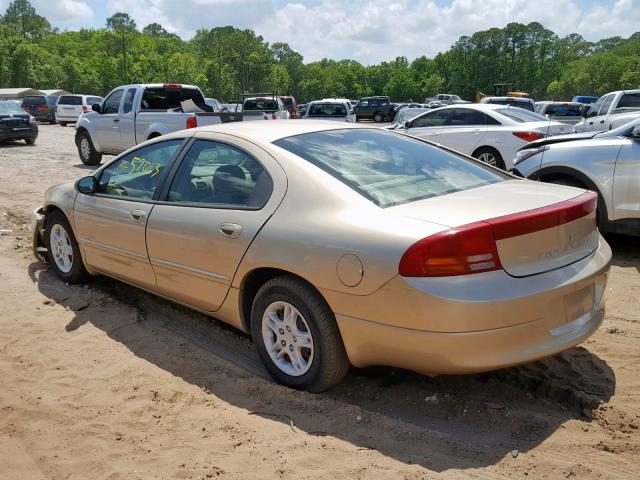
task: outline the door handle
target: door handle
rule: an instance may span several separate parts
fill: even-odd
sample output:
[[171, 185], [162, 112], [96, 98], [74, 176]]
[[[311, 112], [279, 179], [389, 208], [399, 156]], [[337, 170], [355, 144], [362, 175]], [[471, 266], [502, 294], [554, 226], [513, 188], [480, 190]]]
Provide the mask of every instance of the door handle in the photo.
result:
[[241, 225], [233, 223], [222, 223], [219, 228], [221, 234], [229, 238], [233, 239], [239, 237], [242, 229]]
[[119, 122], [119, 119], [113, 119], [114, 124], [115, 123]]
[[603, 124], [604, 122], [604, 120], [601, 120], [600, 123]]
[[135, 220], [139, 220], [143, 219], [146, 215], [146, 213], [145, 211], [136, 209], [137, 210], [132, 210], [130, 213], [130, 217]]

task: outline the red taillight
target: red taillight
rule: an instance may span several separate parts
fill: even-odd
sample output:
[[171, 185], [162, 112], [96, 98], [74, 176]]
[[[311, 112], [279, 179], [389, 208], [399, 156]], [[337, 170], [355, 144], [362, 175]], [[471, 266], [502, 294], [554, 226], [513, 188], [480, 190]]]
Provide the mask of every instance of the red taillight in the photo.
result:
[[181, 84], [173, 83], [166, 83], [162, 85], [167, 88], [182, 88], [182, 86]]
[[543, 134], [539, 132], [534, 131], [524, 132], [519, 132], [515, 131], [517, 132], [512, 132], [513, 135], [527, 142], [531, 142], [543, 138]]
[[48, 111], [49, 109], [49, 107], [47, 106], [40, 106], [36, 107], [36, 110], [41, 111]]
[[194, 116], [192, 117], [187, 118], [186, 123], [186, 128], [188, 129], [197, 127], [197, 118]]
[[275, 120], [278, 118], [276, 114], [274, 113], [272, 113], [272, 119]]
[[404, 253], [399, 266], [399, 274], [406, 277], [434, 277], [464, 275], [502, 269], [497, 247], [496, 241], [527, 234], [563, 225], [593, 213], [597, 207], [597, 193], [587, 192], [575, 198], [545, 207], [486, 220], [450, 229], [425, 238], [415, 243]]
[[400, 261], [399, 274], [406, 277], [427, 277], [450, 276], [484, 272], [502, 268], [498, 254], [492, 226], [483, 222], [478, 222], [444, 231], [418, 241], [407, 250]]
[[29, 109], [27, 105], [22, 105], [23, 110], [26, 110], [24, 111], [29, 112]]
[[87, 112], [88, 110], [88, 106], [86, 105], [82, 105], [82, 110], [83, 112]]

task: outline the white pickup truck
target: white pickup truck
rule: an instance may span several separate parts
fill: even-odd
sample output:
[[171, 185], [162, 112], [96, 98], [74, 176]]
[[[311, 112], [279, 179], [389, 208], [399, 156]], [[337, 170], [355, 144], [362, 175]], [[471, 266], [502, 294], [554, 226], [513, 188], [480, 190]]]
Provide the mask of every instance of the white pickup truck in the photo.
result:
[[640, 117], [640, 90], [624, 90], [611, 92], [601, 97], [594, 103], [581, 121], [575, 125], [576, 132], [581, 132], [611, 130]]
[[[92, 105], [92, 111], [82, 114], [76, 124], [76, 134], [75, 139], [82, 162], [87, 165], [99, 165], [103, 154], [118, 154], [146, 140], [168, 133], [194, 127], [242, 120], [243, 115], [233, 112], [214, 112], [205, 102], [204, 96], [198, 87], [190, 85], [168, 84], [139, 84], [120, 86], [111, 91], [100, 104]], [[184, 101], [192, 106], [198, 113], [186, 113], [182, 107]]]

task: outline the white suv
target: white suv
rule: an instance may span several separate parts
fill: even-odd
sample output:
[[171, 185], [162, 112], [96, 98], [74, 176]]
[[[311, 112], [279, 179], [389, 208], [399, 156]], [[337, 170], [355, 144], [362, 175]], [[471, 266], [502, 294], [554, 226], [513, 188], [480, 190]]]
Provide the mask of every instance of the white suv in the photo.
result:
[[76, 94], [78, 95], [63, 95], [58, 98], [55, 115], [56, 120], [61, 126], [65, 126], [69, 123], [75, 123], [82, 113], [90, 111], [93, 104], [100, 104], [104, 98], [98, 96], [84, 95]]

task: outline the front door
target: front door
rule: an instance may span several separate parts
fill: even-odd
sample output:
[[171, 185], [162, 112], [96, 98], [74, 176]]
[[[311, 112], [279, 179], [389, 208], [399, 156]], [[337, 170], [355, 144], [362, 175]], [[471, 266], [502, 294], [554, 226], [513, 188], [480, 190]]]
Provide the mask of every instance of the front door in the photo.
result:
[[256, 234], [275, 210], [283, 197], [287, 185], [284, 172], [274, 159], [251, 143], [218, 134], [215, 139], [195, 139], [184, 156], [163, 202], [155, 206], [149, 217], [146, 236], [149, 257], [156, 275], [159, 292], [178, 301], [206, 311], [216, 311], [224, 301], [239, 263]]
[[95, 125], [96, 138], [103, 151], [110, 152], [120, 152], [120, 138], [119, 115], [120, 105], [124, 91], [123, 89], [117, 89], [110, 93], [104, 101], [101, 107], [101, 113], [96, 115], [91, 118], [91, 122]]
[[409, 122], [409, 128], [405, 130], [408, 134], [422, 138], [432, 142], [439, 143], [442, 130], [443, 130], [448, 123], [450, 109], [444, 110], [437, 110], [423, 114]]
[[[119, 122], [120, 144], [119, 148], [122, 151], [129, 149], [137, 144], [136, 139], [135, 120], [136, 112], [133, 106], [140, 103], [134, 101], [138, 89], [134, 87], [128, 88], [124, 94]], [[139, 95], [143, 95], [141, 91]]]
[[75, 230], [84, 260], [89, 267], [150, 290], [156, 290], [155, 277], [148, 258], [145, 240], [145, 230], [148, 219], [154, 207], [154, 194], [166, 175], [168, 167], [183, 143], [183, 139], [175, 139], [152, 144], [129, 153], [109, 165], [98, 173], [98, 190], [94, 195], [78, 194], [74, 206], [74, 216]]
[[465, 154], [470, 155], [485, 137], [487, 130], [484, 113], [477, 110], [466, 108], [457, 108], [452, 110], [448, 121], [449, 125], [446, 129], [442, 130], [440, 137], [440, 143]]

